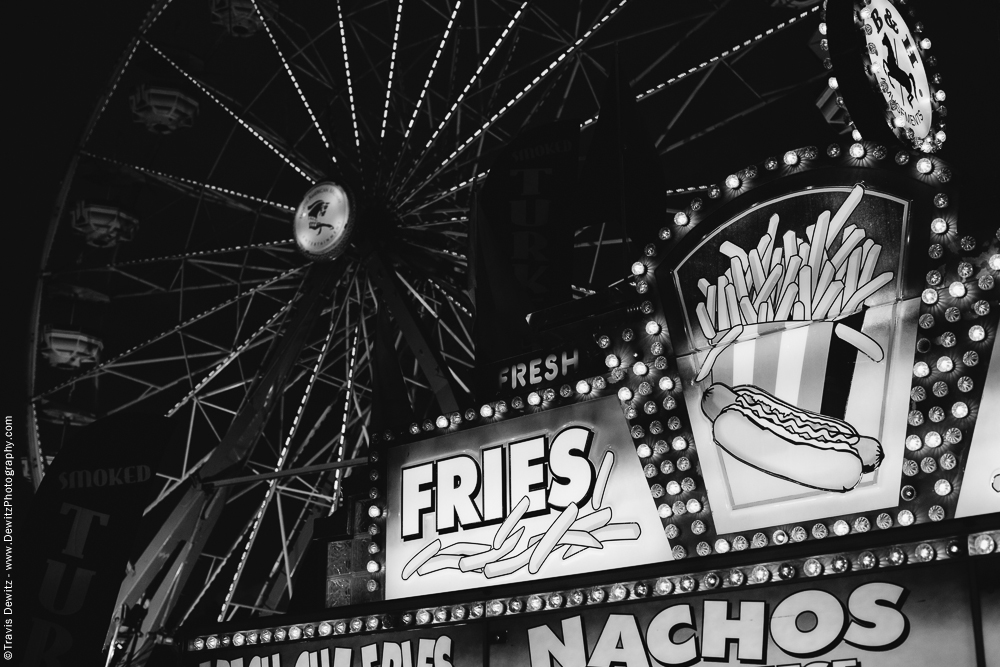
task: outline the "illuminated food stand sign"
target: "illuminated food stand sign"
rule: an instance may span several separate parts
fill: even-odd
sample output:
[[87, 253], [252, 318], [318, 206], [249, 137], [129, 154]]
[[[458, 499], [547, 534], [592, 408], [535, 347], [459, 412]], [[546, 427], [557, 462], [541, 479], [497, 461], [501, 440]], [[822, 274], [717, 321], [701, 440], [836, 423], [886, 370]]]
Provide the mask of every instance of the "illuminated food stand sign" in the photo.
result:
[[975, 658], [968, 596], [952, 572], [940, 578], [916, 572], [893, 576], [867, 575], [825, 582], [800, 582], [779, 588], [715, 591], [680, 599], [662, 598], [602, 609], [580, 609], [534, 618], [508, 618], [494, 623], [492, 632], [507, 636], [507, 642], [490, 647], [490, 665], [494, 667], [549, 667], [553, 665], [626, 665], [630, 667], [673, 666], [698, 664], [848, 667], [929, 664], [973, 665]]
[[[702, 662], [769, 665], [975, 664], [982, 637], [973, 637], [974, 618], [1000, 618], [996, 602], [971, 600], [962, 572], [937, 561], [996, 552], [997, 531], [905, 543], [911, 525], [945, 536], [950, 521], [1000, 513], [1000, 410], [1000, 355], [996, 354], [1000, 236], [977, 238], [962, 231], [950, 168], [938, 158], [857, 141], [847, 147], [801, 148], [735, 173], [694, 196], [631, 267], [635, 299], [616, 316], [590, 320], [589, 340], [576, 331], [565, 346], [498, 364], [496, 393], [478, 407], [375, 436], [369, 476], [373, 487], [355, 514], [367, 548], [370, 601], [392, 606], [352, 607], [346, 617], [330, 608], [323, 622], [299, 626], [301, 641], [321, 648], [281, 646], [279, 665], [262, 646], [244, 650], [242, 667], [344, 667], [358, 665], [688, 665]], [[235, 640], [264, 642], [261, 628], [194, 637], [188, 645], [199, 667], [234, 667]], [[289, 638], [293, 625], [268, 627], [269, 641]], [[855, 552], [839, 552], [834, 538], [854, 535]], [[222, 661], [203, 658], [212, 639]], [[797, 544], [793, 558], [782, 558], [782, 547]], [[765, 561], [749, 554], [767, 546]]]
[[386, 524], [386, 598], [394, 598], [481, 587], [495, 583], [521, 582], [669, 559], [670, 550], [651, 497], [633, 493], [645, 480], [615, 398], [606, 398], [574, 406], [540, 411], [532, 415], [389, 450], [388, 513]]

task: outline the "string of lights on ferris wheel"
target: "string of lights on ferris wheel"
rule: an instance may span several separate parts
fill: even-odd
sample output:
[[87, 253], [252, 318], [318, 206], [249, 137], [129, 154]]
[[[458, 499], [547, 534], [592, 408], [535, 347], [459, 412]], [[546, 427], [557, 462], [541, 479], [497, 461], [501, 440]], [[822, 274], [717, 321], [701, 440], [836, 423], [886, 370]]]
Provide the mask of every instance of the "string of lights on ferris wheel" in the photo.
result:
[[85, 271], [103, 271], [126, 267], [198, 258], [236, 252], [243, 252], [257, 249], [262, 250], [295, 244], [293, 239], [279, 241], [265, 242], [254, 244], [237, 245], [229, 247], [173, 254], [111, 263], [83, 269], [79, 268], [68, 269], [63, 273], [77, 273]]
[[380, 141], [384, 142], [386, 130], [395, 70], [403, 8], [403, 0], [399, 0], [397, 7], [390, 58], [388, 78], [386, 88], [386, 93], [380, 135]]
[[618, 4], [614, 7], [580, 37], [564, 50], [523, 88], [514, 97], [509, 100], [469, 137], [454, 150], [449, 155], [436, 169], [407, 194], [400, 204], [406, 204], [420, 191], [431, 182], [461, 154], [485, 132], [509, 111], [580, 47], [584, 44], [624, 7], [628, 0], [621, 0]]
[[348, 96], [355, 140], [356, 147], [359, 158], [359, 167], [361, 166], [360, 155], [361, 157], [360, 135], [351, 73], [348, 52], [344, 20], [340, 0], [336, 0], [336, 5], [346, 77], [348, 92]]
[[[288, 456], [291, 443], [297, 433], [301, 420], [336, 330], [337, 319], [332, 312], [328, 331], [311, 372], [310, 376], [276, 463], [273, 470], [280, 473]], [[267, 491], [258, 509], [232, 581], [227, 592], [218, 617], [219, 622], [223, 621], [244, 568], [246, 561], [257, 535], [265, 513], [274, 495], [279, 479], [273, 478], [268, 481]]]
[[[813, 7], [802, 12], [798, 16], [794, 16], [759, 34], [738, 44], [716, 56], [670, 78], [666, 81], [646, 90], [636, 96], [636, 101], [642, 101], [656, 94], [694, 74], [707, 68], [737, 53], [741, 50], [756, 44], [768, 37], [790, 27], [799, 21], [820, 10], [822, 5], [818, 4]], [[599, 120], [596, 114], [581, 124], [581, 129], [585, 128]]]
[[424, 148], [415, 160], [408, 175], [396, 189], [393, 194], [394, 197], [406, 186], [425, 157], [436, 143], [441, 133], [465, 99], [467, 95], [486, 67], [490, 64], [511, 31], [523, 14], [529, 0], [525, 0], [510, 19], [488, 52], [486, 57], [481, 61], [461, 92], [452, 104], [429, 138]]
[[288, 212], [295, 212], [295, 207], [234, 190], [181, 176], [174, 175], [138, 165], [121, 161], [108, 157], [92, 153], [88, 151], [81, 151], [82, 155], [111, 164], [149, 175], [196, 187], [266, 205]]
[[[405, 129], [402, 143], [401, 154], [407, 149], [410, 135], [421, 109], [423, 101], [429, 89], [430, 83], [436, 71], [443, 50], [462, 4], [462, 0], [457, 0], [438, 45], [429, 70], [417, 99], [414, 109]], [[390, 181], [395, 179], [395, 170]], [[397, 161], [396, 170], [401, 162]]]
[[220, 362], [203, 378], [180, 400], [166, 413], [166, 417], [171, 417], [180, 409], [192, 399], [212, 380], [220, 373], [266, 330], [273, 325], [278, 318], [288, 311], [292, 304], [291, 300], [277, 311], [263, 324]]
[[[363, 314], [361, 314], [355, 328], [352, 344], [345, 389], [344, 407], [341, 427], [337, 447], [333, 458], [334, 462], [341, 462], [344, 458], [346, 435], [348, 425], [354, 377], [361, 326], [363, 319]], [[333, 495], [334, 500], [331, 504], [329, 514], [332, 515], [337, 508], [339, 504], [342, 481], [343, 469], [338, 467], [334, 472]]]
[[315, 184], [318, 180], [310, 175], [298, 164], [291, 159], [256, 129], [217, 97], [205, 84], [182, 68], [157, 47], [147, 40], [143, 38], [144, 43], [193, 84], [234, 119], [240, 125], [267, 147], [297, 173], [311, 184]]
[[79, 381], [95, 375], [123, 359], [203, 319], [247, 297], [262, 291], [278, 282], [303, 270], [306, 266], [297, 266], [289, 269], [253, 287], [202, 312], [167, 330], [155, 335], [144, 342], [138, 344], [94, 367], [36, 395], [31, 401], [36, 401], [52, 394]]
[[[256, 0], [251, 0], [254, 9], [260, 18], [262, 24], [275, 49], [282, 64], [287, 73], [314, 126], [317, 131], [324, 146], [329, 153], [330, 151], [330, 145], [308, 101], [295, 76], [289, 63], [284, 56], [270, 27]], [[331, 160], [336, 163], [336, 157], [330, 153]]]
[[[641, 101], [706, 68], [795, 24], [820, 9], [820, 4], [794, 17], [790, 18], [765, 31], [726, 50], [708, 60], [677, 75], [637, 95], [636, 100]], [[408, 213], [415, 213], [458, 191], [472, 186], [488, 175], [489, 169], [479, 174], [445, 190], [436, 193], [418, 206], [406, 211]], [[428, 179], [414, 190], [414, 193], [431, 180], [451, 161], [457, 156], [457, 151]], [[707, 189], [707, 185], [667, 190], [668, 194]], [[583, 130], [598, 121], [599, 113], [582, 122], [580, 126]], [[473, 141], [478, 134], [472, 137]], [[404, 202], [409, 201], [410, 196]]]
[[127, 54], [122, 64], [116, 71], [108, 93], [105, 97], [100, 108], [89, 125], [81, 145], [86, 145], [89, 141], [97, 124], [110, 102], [122, 78], [137, 50], [141, 40], [170, 4], [172, 0], [165, 0], [160, 6], [158, 10], [154, 12], [156, 5], [151, 6], [136, 36], [126, 49]]

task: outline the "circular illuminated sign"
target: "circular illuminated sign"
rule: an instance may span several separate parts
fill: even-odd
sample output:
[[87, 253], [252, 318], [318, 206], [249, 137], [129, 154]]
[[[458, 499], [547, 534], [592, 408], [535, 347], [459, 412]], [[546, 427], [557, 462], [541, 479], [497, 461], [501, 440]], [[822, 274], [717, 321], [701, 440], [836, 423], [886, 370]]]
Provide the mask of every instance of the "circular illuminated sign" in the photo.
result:
[[302, 253], [315, 260], [329, 260], [339, 256], [348, 245], [354, 225], [354, 209], [351, 196], [343, 186], [330, 182], [316, 184], [307, 192], [296, 211], [293, 224], [295, 242]]
[[918, 43], [896, 7], [887, 0], [872, 0], [861, 13], [871, 72], [885, 101], [891, 122], [895, 128], [900, 129], [909, 137], [908, 128], [916, 138], [922, 139], [930, 133], [932, 125], [932, 93]]

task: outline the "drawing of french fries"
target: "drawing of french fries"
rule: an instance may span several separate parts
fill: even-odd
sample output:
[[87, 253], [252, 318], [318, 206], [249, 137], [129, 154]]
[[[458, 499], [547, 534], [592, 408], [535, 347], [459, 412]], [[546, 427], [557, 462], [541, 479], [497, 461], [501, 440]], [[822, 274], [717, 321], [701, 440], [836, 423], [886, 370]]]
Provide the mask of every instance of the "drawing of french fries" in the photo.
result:
[[[866, 300], [893, 280], [891, 270], [874, 275], [882, 246], [866, 236], [865, 230], [852, 224], [845, 224], [865, 194], [864, 185], [857, 184], [833, 216], [826, 210], [818, 216], [816, 223], [807, 227], [805, 240], [789, 230], [777, 239], [778, 215], [771, 215], [767, 231], [753, 248], [744, 249], [729, 241], [722, 242], [718, 250], [729, 258], [730, 266], [713, 282], [700, 278], [697, 285], [704, 299], [696, 304], [695, 313], [700, 327], [711, 348], [695, 380], [704, 380], [723, 351], [736, 342], [756, 334], [756, 325], [777, 322], [809, 323], [840, 320], [859, 311]], [[834, 329], [835, 334], [878, 363], [885, 357], [881, 347], [865, 334], [839, 322]]]
[[558, 513], [544, 532], [526, 538], [526, 526], [519, 525], [528, 509], [529, 501], [527, 496], [522, 497], [498, 529], [491, 543], [457, 542], [445, 547], [438, 538], [425, 546], [407, 562], [402, 571], [402, 578], [406, 580], [415, 574], [421, 576], [442, 570], [457, 570], [462, 573], [478, 574], [490, 579], [510, 575], [526, 567], [531, 575], [537, 574], [552, 555], [561, 550], [563, 560], [587, 550], [603, 550], [608, 542], [637, 540], [641, 533], [640, 524], [632, 522], [612, 523], [613, 509], [604, 505], [604, 496], [614, 463], [614, 453], [609, 450], [605, 454], [595, 480], [595, 486], [588, 503], [571, 504]]

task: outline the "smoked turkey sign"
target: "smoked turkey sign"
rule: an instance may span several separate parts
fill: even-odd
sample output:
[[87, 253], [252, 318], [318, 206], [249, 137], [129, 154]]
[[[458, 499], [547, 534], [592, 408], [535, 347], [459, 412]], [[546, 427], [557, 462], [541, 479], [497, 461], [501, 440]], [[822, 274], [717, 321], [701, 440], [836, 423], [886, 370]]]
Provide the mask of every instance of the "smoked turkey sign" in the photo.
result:
[[670, 549], [650, 494], [635, 492], [647, 486], [617, 399], [609, 397], [448, 435], [389, 451], [388, 509], [386, 541], [386, 599], [391, 599], [563, 576], [670, 560]]

